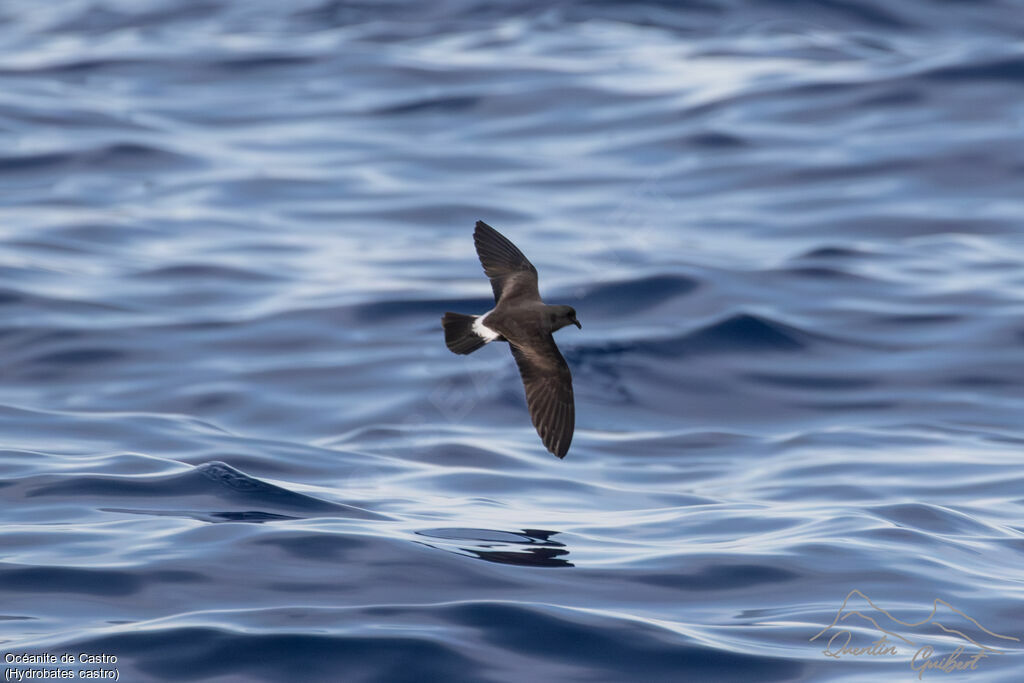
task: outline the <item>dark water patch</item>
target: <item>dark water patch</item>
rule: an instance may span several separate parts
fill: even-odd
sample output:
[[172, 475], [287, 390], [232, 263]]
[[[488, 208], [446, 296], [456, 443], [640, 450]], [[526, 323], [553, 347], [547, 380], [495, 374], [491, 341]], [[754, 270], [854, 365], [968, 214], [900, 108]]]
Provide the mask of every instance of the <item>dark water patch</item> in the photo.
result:
[[877, 546], [885, 546], [908, 545], [925, 550], [935, 551], [944, 542], [926, 533], [916, 529], [900, 528], [875, 528], [851, 533], [852, 536]]
[[426, 680], [483, 680], [482, 665], [462, 655], [449, 646], [422, 635], [396, 634], [388, 636], [287, 633], [243, 633], [206, 627], [154, 629], [141, 633], [126, 632], [110, 636], [81, 640], [68, 647], [87, 652], [115, 652], [144, 674], [156, 680], [180, 680], [183, 671], [196, 680], [232, 676], [254, 681], [332, 680], [342, 671], [347, 682], [377, 681], [416, 682]]
[[192, 282], [196, 280], [206, 280], [234, 282], [270, 282], [278, 280], [277, 276], [264, 272], [216, 264], [188, 263], [161, 267], [134, 273], [133, 278]]
[[878, 379], [863, 377], [835, 376], [821, 375], [808, 375], [757, 373], [746, 373], [741, 376], [747, 380], [764, 385], [798, 389], [825, 390], [849, 390], [867, 388], [875, 386], [879, 383]]
[[971, 63], [960, 63], [934, 68], [918, 75], [919, 79], [943, 82], [964, 82], [995, 81], [1024, 82], [1024, 56], [1015, 55], [995, 59], [981, 60]]
[[320, 533], [289, 533], [255, 541], [256, 544], [274, 546], [297, 558], [325, 562], [336, 562], [343, 561], [355, 551], [366, 548], [370, 542], [353, 535], [347, 535]]
[[66, 593], [99, 596], [126, 596], [138, 593], [154, 584], [163, 583], [187, 583], [201, 581], [201, 575], [195, 572], [173, 570], [138, 572], [120, 570], [74, 567], [23, 567], [19, 565], [0, 564], [0, 591], [23, 593]]
[[494, 563], [527, 567], [574, 567], [566, 558], [570, 553], [563, 543], [550, 539], [560, 532], [526, 529], [519, 533], [485, 529], [442, 528], [414, 532], [420, 536], [445, 541], [445, 543], [423, 542], [427, 546]]
[[502, 647], [536, 662], [537, 671], [556, 664], [580, 669], [607, 680], [631, 680], [642, 664], [645, 680], [685, 680], [748, 681], [753, 677], [763, 681], [792, 680], [800, 675], [803, 665], [793, 661], [727, 651], [688, 643], [684, 638], [643, 623], [620, 624], [616, 619], [564, 610], [546, 610], [499, 604], [475, 604], [450, 607], [450, 617], [460, 623], [480, 629], [482, 639], [490, 645]]
[[481, 97], [469, 96], [452, 96], [444, 97], [419, 99], [403, 103], [378, 108], [371, 112], [374, 115], [398, 115], [428, 113], [451, 113], [469, 110], [477, 106], [481, 101]]
[[[955, 234], [986, 235], [996, 235], [1014, 232], [1014, 227], [1005, 221], [974, 217], [952, 218], [943, 216], [927, 217], [882, 214], [878, 215], [854, 215], [837, 220], [829, 227], [834, 233], [860, 234], [866, 237], [890, 239], [897, 238], [908, 238]], [[949, 185], [963, 185], [964, 179], [958, 181], [950, 179]], [[876, 255], [875, 258], [884, 258], [884, 255]], [[982, 180], [979, 185], [986, 183]]]
[[800, 574], [774, 566], [753, 564], [725, 565], [715, 564], [693, 572], [682, 572], [670, 574], [658, 574], [646, 573], [636, 579], [640, 582], [685, 591], [717, 591], [747, 588], [759, 585], [792, 581], [802, 578]]
[[792, 2], [785, 0], [770, 0], [763, 6], [774, 6], [783, 12], [785, 16], [804, 22], [823, 23], [831, 25], [838, 21], [850, 25], [878, 30], [912, 30], [916, 24], [907, 17], [908, 13], [897, 13], [892, 5], [874, 0], [796, 0]]
[[155, 510], [124, 508], [97, 508], [101, 511], [122, 514], [148, 515], [160, 517], [176, 517], [212, 523], [233, 522], [256, 523], [302, 519], [301, 517], [292, 516], [253, 510], [231, 511], [177, 510]]
[[[132, 307], [102, 300], [77, 299], [46, 296], [18, 289], [0, 290], [4, 302], [0, 305], [10, 307], [4, 312], [8, 315], [26, 316], [31, 313], [39, 317], [34, 321], [41, 323], [45, 316], [81, 316], [81, 320], [89, 321], [105, 315], [128, 313], [132, 311]], [[20, 326], [0, 329], [0, 335], [16, 335], [20, 340], [29, 341], [38, 335], [41, 341], [56, 341], [56, 334], [66, 334], [65, 340], [73, 337], [71, 331], [38, 331], [35, 327]]]
[[526, 567], [571, 567], [576, 566], [563, 557], [569, 554], [568, 550], [546, 547], [528, 548], [521, 551], [484, 550], [470, 548], [463, 548], [464, 551], [480, 559], [493, 563]]
[[641, 349], [659, 355], [675, 355], [685, 353], [714, 353], [752, 351], [774, 351], [793, 352], [807, 349], [811, 342], [810, 335], [784, 323], [751, 314], [742, 313], [729, 316], [717, 322], [712, 323], [675, 338], [639, 343]]
[[944, 326], [955, 325], [964, 321], [966, 316], [955, 313], [912, 313], [908, 314], [889, 314], [872, 316], [872, 323], [877, 325], [902, 327], [911, 326], [925, 326], [940, 325]]
[[800, 258], [813, 259], [845, 259], [868, 258], [876, 256], [870, 252], [855, 248], [842, 246], [824, 246], [811, 249], [802, 254]]
[[704, 351], [753, 351], [758, 350], [793, 351], [805, 349], [809, 345], [810, 339], [808, 335], [794, 327], [769, 319], [750, 314], [741, 313], [730, 316], [722, 320], [699, 329], [686, 335], [684, 345], [691, 350]]
[[37, 350], [48, 345], [58, 345], [85, 339], [88, 337], [87, 333], [78, 329], [55, 327], [41, 327], [12, 328], [6, 332], [16, 338], [11, 340], [9, 350], [29, 349]]
[[439, 528], [419, 531], [415, 533], [433, 538], [451, 540], [470, 540], [476, 542], [512, 543], [517, 544], [533, 545], [539, 543], [562, 547], [563, 544], [551, 540], [551, 536], [558, 534], [556, 531], [525, 529], [520, 532], [513, 532], [485, 529], [459, 528]]
[[21, 239], [9, 240], [4, 244], [16, 249], [48, 253], [62, 255], [87, 253], [88, 249], [84, 248], [84, 245], [67, 242], [49, 237], [42, 239]]
[[87, 164], [94, 166], [100, 166], [114, 170], [138, 170], [149, 169], [160, 170], [185, 166], [192, 166], [197, 162], [194, 158], [156, 146], [127, 142], [108, 145], [99, 148], [88, 153], [84, 159]]
[[129, 354], [121, 350], [98, 348], [82, 348], [48, 353], [34, 358], [31, 362], [35, 364], [69, 366], [108, 363], [124, 360]]
[[[376, 514], [354, 507], [323, 500], [274, 485], [250, 476], [222, 462], [210, 462], [195, 467], [183, 473], [148, 476], [123, 476], [77, 475], [69, 477], [39, 477], [44, 483], [35, 483], [27, 487], [24, 496], [28, 498], [63, 496], [106, 500], [131, 498], [144, 499], [160, 498], [177, 503], [184, 499], [195, 497], [211, 498], [219, 504], [229, 503], [239, 508], [231, 514], [251, 517], [257, 512], [271, 515], [283, 512], [301, 517], [333, 515], [368, 519], [381, 518]], [[206, 514], [223, 520], [230, 513], [218, 511]]]
[[96, 148], [73, 152], [56, 152], [0, 157], [0, 175], [6, 174], [61, 171], [66, 172], [94, 172], [98, 168], [102, 168], [105, 172], [154, 170], [156, 171], [176, 169], [195, 164], [195, 159], [157, 147], [139, 143], [115, 143]]
[[856, 281], [868, 281], [868, 279], [846, 271], [839, 268], [819, 266], [795, 266], [776, 271], [782, 275], [815, 280]]
[[124, 571], [57, 567], [16, 568], [0, 566], [0, 590], [27, 593], [37, 592], [80, 593], [93, 595], [122, 596], [137, 593], [142, 589], [143, 582], [138, 575]]
[[800, 402], [793, 404], [797, 407], [809, 410], [824, 412], [856, 412], [860, 411], [881, 413], [888, 410], [894, 410], [901, 406], [900, 401], [892, 400], [879, 399], [875, 400], [857, 400], [839, 401], [835, 400], [821, 401], [817, 403], [807, 402]]
[[979, 389], [1009, 387], [1016, 387], [1020, 385], [1020, 379], [1015, 377], [1004, 375], [968, 374], [950, 376], [946, 381], [951, 385], [956, 386], [979, 388]]
[[647, 310], [675, 297], [684, 296], [697, 289], [700, 283], [697, 279], [681, 275], [661, 275], [617, 282], [603, 283], [583, 289], [579, 296], [583, 301], [579, 304], [580, 310], [596, 311], [606, 313], [613, 311], [621, 313]]
[[436, 316], [440, 330], [440, 317], [447, 311], [461, 312], [468, 314], [482, 314], [494, 307], [494, 299], [480, 298], [466, 298], [468, 299], [398, 300], [372, 302], [355, 306], [349, 309], [357, 320], [365, 322], [383, 322], [394, 318], [413, 317], [429, 317], [432, 321]]
[[[127, 244], [132, 244], [136, 245], [140, 242], [159, 238], [161, 232], [153, 227], [142, 224], [127, 224], [92, 222], [85, 222], [54, 226], [46, 231], [48, 241], [52, 239], [71, 248], [80, 246], [74, 243], [85, 243], [92, 245], [120, 246]], [[69, 246], [68, 241], [73, 242]]]
[[686, 145], [713, 150], [720, 150], [742, 148], [746, 147], [750, 144], [745, 139], [739, 136], [721, 132], [709, 131], [688, 136], [685, 140]]
[[667, 358], [681, 357], [686, 355], [752, 352], [779, 352], [788, 353], [806, 351], [821, 337], [811, 334], [777, 321], [741, 312], [683, 334], [669, 337], [620, 342], [597, 343], [577, 345], [564, 351], [566, 357], [575, 363], [593, 363], [605, 358], [636, 354]]
[[191, 484], [197, 473], [218, 487], [223, 487], [230, 491], [232, 495], [251, 497], [256, 500], [272, 501], [274, 505], [309, 511], [349, 512], [356, 509], [294, 492], [250, 476], [222, 462], [212, 462], [195, 467], [192, 472], [181, 475], [182, 479], [187, 478]]
[[203, 413], [223, 411], [244, 406], [246, 402], [245, 398], [240, 390], [197, 390], [187, 389], [182, 395], [178, 395], [164, 404], [169, 408], [178, 405], [178, 412], [193, 413]]
[[927, 103], [928, 97], [922, 89], [911, 87], [904, 87], [902, 83], [899, 88], [886, 88], [878, 92], [865, 97], [858, 102], [859, 106], [869, 109], [875, 109], [888, 107], [899, 108], [916, 108]]
[[263, 71], [283, 69], [296, 69], [313, 65], [323, 61], [322, 57], [315, 55], [302, 55], [291, 52], [283, 52], [281, 53], [249, 54], [243, 57], [234, 57], [226, 59], [212, 60], [200, 65], [200, 69], [219, 69], [231, 73], [241, 74], [256, 71]]
[[73, 158], [71, 154], [65, 153], [39, 153], [34, 154], [15, 156], [9, 155], [0, 158], [0, 173], [24, 173], [39, 170], [50, 170], [63, 166]]
[[[775, 178], [766, 178], [765, 181], [774, 186], [812, 186], [820, 183], [851, 182], [879, 176], [886, 170], [897, 171], [903, 175], [910, 175], [922, 169], [921, 161], [914, 158], [888, 158], [884, 159], [854, 163], [832, 164], [820, 164], [796, 168], [788, 172], [782, 182]], [[889, 218], [890, 223], [899, 222], [893, 218]]]
[[131, 131], [141, 132], [145, 131], [152, 132], [152, 128], [127, 116], [112, 113], [98, 112], [75, 106], [62, 110], [55, 110], [45, 107], [24, 104], [19, 106], [0, 105], [0, 120], [12, 119], [31, 124], [50, 126], [59, 126], [63, 129], [72, 130], [117, 130], [123, 133]]

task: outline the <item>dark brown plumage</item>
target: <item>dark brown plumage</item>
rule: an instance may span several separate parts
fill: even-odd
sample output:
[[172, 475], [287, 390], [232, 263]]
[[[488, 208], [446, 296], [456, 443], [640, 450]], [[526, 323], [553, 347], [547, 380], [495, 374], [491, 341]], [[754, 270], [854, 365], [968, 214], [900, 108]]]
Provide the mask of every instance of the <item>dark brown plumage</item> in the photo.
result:
[[575, 415], [571, 373], [553, 338], [553, 332], [567, 325], [581, 326], [572, 307], [547, 305], [540, 299], [537, 270], [514, 244], [487, 224], [478, 220], [474, 234], [475, 246], [486, 275], [490, 279], [496, 307], [483, 315], [471, 316], [449, 312], [442, 317], [447, 345], [454, 353], [469, 354], [490, 341], [505, 341], [509, 343], [523, 380], [527, 403], [533, 424], [546, 448], [560, 459], [567, 455], [573, 435]]

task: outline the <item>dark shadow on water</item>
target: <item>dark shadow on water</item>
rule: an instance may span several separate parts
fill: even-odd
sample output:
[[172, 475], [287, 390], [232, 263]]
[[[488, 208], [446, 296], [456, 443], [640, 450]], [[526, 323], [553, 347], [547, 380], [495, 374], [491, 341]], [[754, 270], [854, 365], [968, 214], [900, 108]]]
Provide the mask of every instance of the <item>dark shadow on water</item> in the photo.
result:
[[418, 535], [451, 543], [421, 543], [426, 546], [448, 552], [500, 564], [540, 567], [574, 567], [572, 563], [563, 558], [570, 553], [565, 544], [549, 539], [560, 532], [543, 530], [525, 529], [520, 532], [511, 532], [483, 529], [455, 528], [441, 528], [414, 532]]
[[511, 551], [483, 551], [466, 548], [465, 550], [476, 557], [490, 562], [523, 566], [554, 567], [574, 567], [572, 563], [558, 557], [569, 554], [567, 550], [563, 550], [548, 548], [531, 548], [521, 552]]

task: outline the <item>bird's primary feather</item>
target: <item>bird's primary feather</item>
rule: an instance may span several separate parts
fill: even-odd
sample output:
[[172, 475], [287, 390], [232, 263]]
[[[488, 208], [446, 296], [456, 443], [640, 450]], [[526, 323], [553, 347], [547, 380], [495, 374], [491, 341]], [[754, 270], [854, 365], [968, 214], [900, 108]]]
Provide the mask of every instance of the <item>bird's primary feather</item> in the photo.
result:
[[485, 273], [490, 280], [496, 303], [503, 297], [510, 299], [521, 298], [539, 300], [538, 275], [535, 267], [512, 242], [484, 222], [477, 221], [474, 233], [474, 241], [478, 255]]
[[543, 342], [523, 348], [514, 344], [509, 345], [519, 368], [524, 385], [527, 403], [533, 424], [546, 448], [559, 458], [564, 458], [570, 447], [574, 430], [574, 402], [571, 373], [550, 333]]

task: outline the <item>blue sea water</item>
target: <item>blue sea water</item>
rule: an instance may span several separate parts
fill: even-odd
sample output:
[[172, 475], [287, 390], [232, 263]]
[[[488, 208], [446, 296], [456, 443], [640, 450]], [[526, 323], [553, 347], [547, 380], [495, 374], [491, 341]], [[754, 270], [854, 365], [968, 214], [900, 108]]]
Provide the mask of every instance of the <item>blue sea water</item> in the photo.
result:
[[[151, 0], [4, 0], [0, 11], [0, 656], [88, 654], [117, 662], [48, 665], [69, 671], [112, 670], [124, 681], [909, 681], [1024, 680], [1024, 154], [1024, 10], [1013, 0], [583, 2]], [[470, 237], [479, 218], [508, 234], [537, 266], [546, 300], [575, 306], [583, 326], [556, 335], [576, 380], [577, 433], [564, 462], [546, 453], [530, 425], [515, 364], [503, 344], [461, 358], [446, 350], [438, 321], [445, 310], [479, 314], [492, 304]], [[852, 649], [876, 641], [882, 628], [897, 654], [825, 654], [827, 639], [846, 630]], [[944, 656], [962, 646], [974, 669], [914, 670], [919, 647]], [[34, 667], [5, 660], [5, 677]]]

